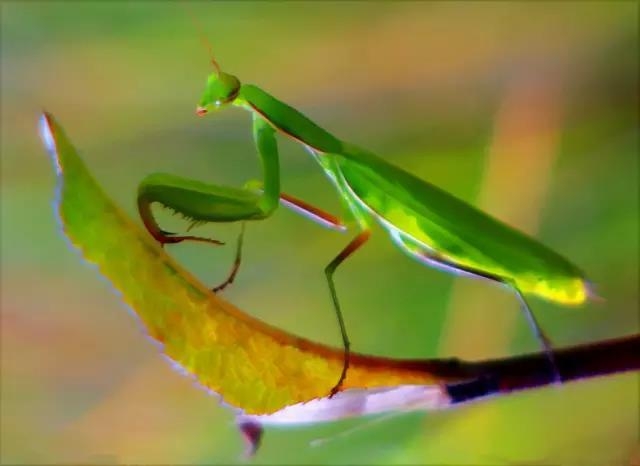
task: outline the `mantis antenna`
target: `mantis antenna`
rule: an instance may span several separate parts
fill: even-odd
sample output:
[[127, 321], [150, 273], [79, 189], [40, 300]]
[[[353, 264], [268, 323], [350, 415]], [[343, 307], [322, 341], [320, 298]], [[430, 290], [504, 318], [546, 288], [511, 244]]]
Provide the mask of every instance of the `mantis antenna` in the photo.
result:
[[186, 3], [180, 2], [180, 3], [185, 9], [191, 21], [195, 27], [198, 33], [198, 35], [203, 45], [207, 50], [209, 54], [210, 59], [216, 73], [216, 74], [220, 75], [221, 69], [213, 54], [213, 49], [211, 44], [204, 32], [204, 29], [199, 21], [190, 8]]

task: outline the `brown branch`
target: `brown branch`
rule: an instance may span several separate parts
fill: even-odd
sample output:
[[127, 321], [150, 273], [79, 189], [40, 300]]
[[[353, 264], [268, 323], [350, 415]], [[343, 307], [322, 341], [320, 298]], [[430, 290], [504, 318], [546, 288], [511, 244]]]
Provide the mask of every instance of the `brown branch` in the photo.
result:
[[[422, 372], [438, 379], [451, 381], [443, 386], [448, 398], [446, 404], [436, 401], [432, 409], [440, 409], [453, 405], [480, 399], [489, 395], [504, 394], [553, 384], [640, 370], [640, 334], [560, 349], [555, 352], [555, 362], [563, 380], [558, 381], [546, 353], [536, 353], [500, 359], [472, 362], [456, 359], [400, 360], [357, 354], [353, 355], [354, 360], [374, 371], [382, 367], [392, 367], [401, 371]], [[289, 422], [311, 422], [315, 419], [327, 420], [369, 414], [374, 411], [353, 411], [353, 403], [341, 406], [341, 397], [345, 395], [339, 394], [335, 399], [327, 398], [318, 401], [306, 415], [300, 409], [297, 416], [290, 416]], [[238, 426], [247, 444], [246, 455], [253, 456], [260, 445], [263, 433], [263, 426], [274, 420], [269, 418], [278, 417], [278, 413], [264, 416], [250, 416], [242, 415], [238, 417]], [[403, 400], [398, 398], [398, 409], [403, 409]], [[356, 396], [368, 397], [366, 389]], [[301, 403], [301, 407], [312, 405], [312, 403]], [[333, 413], [323, 416], [321, 411]], [[394, 388], [388, 387], [391, 394]]]
[[[502, 393], [544, 386], [560, 382], [555, 379], [546, 353], [537, 353], [501, 359], [473, 362], [465, 362], [454, 360], [448, 362], [449, 370], [470, 376], [472, 380], [449, 384], [447, 390], [454, 403], [467, 401], [491, 394]], [[640, 334], [560, 349], [555, 353], [556, 363], [563, 382], [608, 375], [616, 373], [640, 370]]]

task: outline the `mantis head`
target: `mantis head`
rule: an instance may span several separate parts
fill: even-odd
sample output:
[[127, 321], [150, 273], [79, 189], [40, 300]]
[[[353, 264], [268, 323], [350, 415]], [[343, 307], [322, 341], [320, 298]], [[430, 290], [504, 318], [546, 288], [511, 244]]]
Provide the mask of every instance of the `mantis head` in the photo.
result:
[[196, 110], [197, 116], [203, 116], [211, 111], [219, 110], [228, 104], [234, 101], [240, 90], [241, 84], [237, 77], [218, 70], [208, 75], [206, 87]]

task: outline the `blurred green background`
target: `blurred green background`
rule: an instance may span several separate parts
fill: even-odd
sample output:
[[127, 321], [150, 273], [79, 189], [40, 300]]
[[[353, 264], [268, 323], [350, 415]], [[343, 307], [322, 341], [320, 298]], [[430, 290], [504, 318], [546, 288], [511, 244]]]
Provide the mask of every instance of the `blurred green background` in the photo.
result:
[[[638, 4], [634, 2], [488, 3], [285, 2], [199, 3], [190, 4], [223, 67], [299, 109], [339, 137], [369, 149], [542, 239], [583, 268], [606, 300], [573, 310], [532, 299], [534, 310], [556, 345], [568, 345], [638, 332]], [[160, 171], [236, 186], [259, 175], [248, 115], [236, 109], [199, 120], [193, 112], [209, 70], [208, 57], [187, 10], [177, 2], [1, 2], [2, 165], [2, 324], [1, 459], [3, 463], [121, 463], [204, 464], [237, 462], [243, 445], [234, 427], [233, 413], [170, 368], [146, 339], [104, 280], [79, 260], [58, 231], [51, 207], [54, 176], [36, 133], [37, 114], [44, 108], [57, 116], [106, 190], [133, 216], [137, 183], [149, 172]], [[638, 460], [638, 376], [633, 374], [567, 385], [475, 404], [448, 412], [404, 414], [369, 425], [367, 418], [293, 429], [269, 429], [255, 463], [580, 464], [629, 464]], [[461, 356], [472, 360], [538, 350], [512, 296], [497, 287], [431, 270], [403, 256], [377, 228], [371, 241], [335, 276], [354, 350], [396, 357]], [[224, 295], [244, 310], [282, 328], [324, 343], [340, 344], [322, 269], [349, 239], [281, 209], [271, 219], [248, 228], [245, 260], [236, 284]], [[295, 143], [281, 140], [283, 189], [339, 214], [338, 197], [313, 161]], [[220, 282], [230, 266], [234, 249], [184, 243], [169, 250], [208, 284]], [[233, 242], [238, 226], [204, 226], [200, 232]], [[314, 448], [311, 439], [334, 436], [356, 425], [364, 428]], [[170, 227], [178, 221], [164, 216]]]

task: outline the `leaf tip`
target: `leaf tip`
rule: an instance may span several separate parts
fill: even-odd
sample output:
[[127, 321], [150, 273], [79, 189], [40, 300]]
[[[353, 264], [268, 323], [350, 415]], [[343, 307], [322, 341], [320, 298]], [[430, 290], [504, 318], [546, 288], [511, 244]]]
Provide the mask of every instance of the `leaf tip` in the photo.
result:
[[51, 114], [43, 110], [40, 117], [39, 124], [39, 131], [42, 141], [54, 164], [58, 175], [62, 174], [62, 170], [57, 151], [57, 146], [54, 134], [55, 130], [54, 126], [55, 126], [54, 120]]

